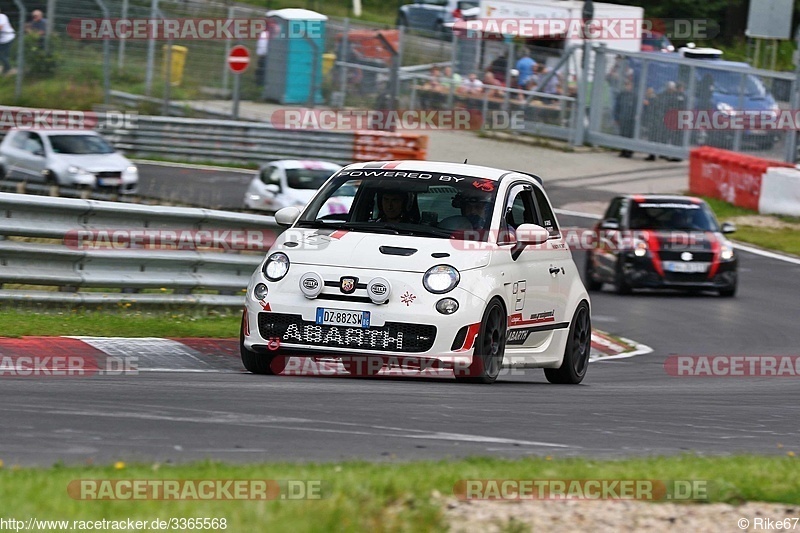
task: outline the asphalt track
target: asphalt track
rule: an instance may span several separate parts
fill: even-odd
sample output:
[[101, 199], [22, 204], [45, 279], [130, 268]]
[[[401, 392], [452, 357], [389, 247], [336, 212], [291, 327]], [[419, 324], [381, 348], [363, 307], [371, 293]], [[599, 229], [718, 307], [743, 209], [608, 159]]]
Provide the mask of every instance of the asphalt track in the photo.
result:
[[[137, 375], [83, 378], [21, 377], [0, 379], [0, 458], [7, 464], [39, 464], [150, 460], [179, 462], [207, 458], [243, 461], [360, 459], [382, 461], [486, 455], [513, 457], [533, 455], [614, 457], [691, 452], [708, 454], [800, 452], [800, 388], [797, 377], [672, 377], [663, 366], [669, 355], [797, 355], [800, 338], [797, 323], [799, 265], [741, 251], [740, 292], [733, 300], [704, 295], [642, 293], [623, 298], [608, 291], [592, 295], [595, 327], [648, 344], [655, 352], [635, 358], [593, 363], [582, 386], [549, 386], [540, 370], [528, 370], [522, 375], [505, 375], [493, 386], [463, 385], [444, 378], [265, 377], [244, 373], [234, 355], [221, 353], [208, 372], [142, 372]], [[576, 192], [599, 199], [591, 190], [564, 190], [554, 187], [549, 190], [556, 206], [576, 199]], [[561, 216], [562, 225], [588, 225], [590, 220]], [[583, 252], [575, 252], [576, 264], [583, 265]]]

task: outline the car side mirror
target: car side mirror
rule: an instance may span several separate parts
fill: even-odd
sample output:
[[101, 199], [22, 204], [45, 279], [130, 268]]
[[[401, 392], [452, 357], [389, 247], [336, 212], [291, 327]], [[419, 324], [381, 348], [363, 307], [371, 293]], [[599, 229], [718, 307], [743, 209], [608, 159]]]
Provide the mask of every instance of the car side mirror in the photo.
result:
[[275, 219], [277, 224], [283, 227], [289, 227], [293, 225], [297, 220], [301, 214], [301, 210], [297, 207], [293, 206], [289, 206], [278, 210], [275, 214]]
[[543, 227], [535, 224], [525, 223], [517, 227], [515, 236], [518, 243], [534, 245], [542, 244], [549, 239], [550, 233]]
[[737, 230], [736, 225], [730, 222], [725, 222], [721, 224], [721, 232], [724, 234], [728, 234], [733, 233]]
[[275, 195], [279, 194], [281, 191], [280, 185], [276, 184], [268, 184], [265, 186], [265, 190]]
[[619, 222], [615, 219], [607, 219], [602, 221], [600, 225], [600, 229], [607, 230], [615, 230], [619, 229]]
[[43, 149], [39, 148], [40, 149], [37, 149], [32, 152], [34, 156], [44, 157], [44, 153]]

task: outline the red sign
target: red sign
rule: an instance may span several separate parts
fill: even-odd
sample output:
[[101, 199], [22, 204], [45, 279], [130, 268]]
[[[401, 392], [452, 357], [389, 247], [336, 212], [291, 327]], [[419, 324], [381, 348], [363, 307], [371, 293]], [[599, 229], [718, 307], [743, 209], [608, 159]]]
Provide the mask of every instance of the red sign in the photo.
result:
[[230, 50], [227, 60], [229, 68], [233, 73], [242, 73], [248, 68], [250, 61], [250, 55], [249, 51], [245, 46], [237, 45]]

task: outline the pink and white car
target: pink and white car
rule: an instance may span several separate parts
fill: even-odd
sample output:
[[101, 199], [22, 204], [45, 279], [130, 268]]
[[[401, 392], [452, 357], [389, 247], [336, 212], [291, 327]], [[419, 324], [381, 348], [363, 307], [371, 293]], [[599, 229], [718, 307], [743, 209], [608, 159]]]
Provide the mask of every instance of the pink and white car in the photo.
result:
[[[332, 162], [313, 160], [279, 160], [263, 165], [251, 182], [244, 196], [244, 208], [274, 212], [285, 207], [294, 206], [302, 207], [310, 200], [321, 186], [336, 172], [343, 167]], [[329, 205], [330, 212], [347, 212], [352, 197], [342, 196], [341, 200]], [[342, 191], [343, 195], [349, 191]]]

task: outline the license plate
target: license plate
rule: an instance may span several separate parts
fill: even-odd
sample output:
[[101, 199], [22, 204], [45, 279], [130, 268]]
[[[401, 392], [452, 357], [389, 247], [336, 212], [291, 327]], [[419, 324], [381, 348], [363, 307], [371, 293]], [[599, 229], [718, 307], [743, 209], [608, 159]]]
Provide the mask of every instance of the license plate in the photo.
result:
[[708, 269], [708, 263], [696, 263], [674, 262], [665, 262], [664, 268], [670, 272], [683, 273], [705, 273]]
[[366, 311], [354, 311], [338, 309], [322, 308], [317, 308], [316, 315], [316, 324], [321, 325], [347, 326], [352, 327], [369, 328], [370, 324], [370, 312]]
[[121, 184], [121, 179], [117, 178], [103, 178], [99, 179], [99, 185], [104, 186], [116, 186]]

